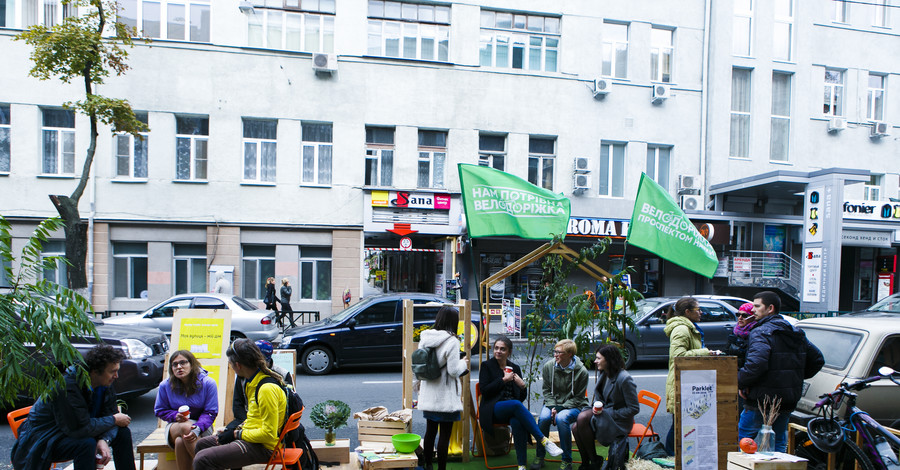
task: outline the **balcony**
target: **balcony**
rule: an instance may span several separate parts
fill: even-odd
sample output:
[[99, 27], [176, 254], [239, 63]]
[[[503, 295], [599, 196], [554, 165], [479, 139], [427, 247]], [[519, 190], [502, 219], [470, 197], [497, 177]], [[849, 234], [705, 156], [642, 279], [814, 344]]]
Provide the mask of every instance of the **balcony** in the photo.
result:
[[729, 285], [733, 286], [777, 289], [794, 298], [799, 300], [799, 293], [802, 271], [801, 264], [786, 254], [781, 252], [738, 250], [733, 250], [729, 259], [728, 273]]

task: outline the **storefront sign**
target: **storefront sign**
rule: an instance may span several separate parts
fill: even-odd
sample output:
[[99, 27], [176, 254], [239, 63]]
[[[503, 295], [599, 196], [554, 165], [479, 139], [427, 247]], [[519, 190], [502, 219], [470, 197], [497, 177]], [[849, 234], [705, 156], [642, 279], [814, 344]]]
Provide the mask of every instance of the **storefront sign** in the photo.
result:
[[733, 261], [733, 272], [751, 272], [752, 262], [752, 258], [748, 257], [735, 257]]
[[804, 285], [803, 286], [803, 302], [820, 302], [821, 295], [822, 275], [822, 248], [806, 248], [803, 260]]
[[451, 205], [451, 197], [449, 194], [427, 193], [417, 193], [405, 191], [372, 191], [371, 200], [372, 207], [392, 207], [422, 209], [449, 210]]
[[567, 226], [567, 235], [587, 237], [598, 237], [625, 238], [628, 232], [629, 220], [602, 219], [596, 218], [570, 217]]
[[891, 232], [885, 232], [866, 231], [856, 230], [845, 230], [842, 231], [842, 244], [850, 246], [880, 247], [887, 248], [891, 248]]
[[824, 187], [811, 188], [807, 191], [806, 196], [805, 231], [805, 243], [809, 243], [822, 242], [821, 223], [820, 212], [823, 211], [823, 199]]
[[842, 206], [842, 215], [844, 219], [875, 220], [900, 222], [900, 203], [858, 200], [845, 200]]

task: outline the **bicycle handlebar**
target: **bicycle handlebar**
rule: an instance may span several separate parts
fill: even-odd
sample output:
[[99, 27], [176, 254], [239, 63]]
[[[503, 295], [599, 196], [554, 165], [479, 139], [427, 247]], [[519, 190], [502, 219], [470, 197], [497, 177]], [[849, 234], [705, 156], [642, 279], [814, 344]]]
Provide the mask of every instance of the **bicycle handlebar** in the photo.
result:
[[875, 375], [858, 381], [851, 384], [845, 382], [841, 383], [835, 391], [824, 394], [819, 397], [821, 400], [816, 403], [814, 408], [818, 408], [838, 402], [845, 395], [852, 394], [852, 391], [859, 391], [869, 387], [871, 383], [885, 378], [889, 379], [896, 384], [900, 385], [892, 376]]

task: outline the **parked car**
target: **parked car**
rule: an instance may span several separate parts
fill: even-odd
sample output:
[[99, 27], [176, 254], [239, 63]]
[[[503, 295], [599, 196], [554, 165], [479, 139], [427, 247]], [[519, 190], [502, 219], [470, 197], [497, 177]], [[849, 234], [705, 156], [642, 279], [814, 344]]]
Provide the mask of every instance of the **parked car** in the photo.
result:
[[141, 313], [114, 317], [104, 320], [107, 324], [151, 327], [161, 329], [166, 335], [171, 336], [174, 312], [179, 309], [215, 309], [230, 310], [232, 315], [230, 341], [240, 338], [248, 338], [252, 340], [264, 340], [273, 341], [280, 332], [276, 325], [273, 311], [261, 309], [246, 299], [237, 296], [203, 293], [205, 294], [183, 294], [174, 296], [160, 303]]
[[[804, 382], [803, 395], [797, 407], [800, 413], [815, 414], [813, 407], [821, 394], [833, 391], [841, 382], [852, 382], [876, 375], [879, 368], [884, 365], [900, 371], [900, 294], [893, 294], [864, 311], [833, 317], [813, 318], [800, 321], [796, 326], [804, 331], [811, 342], [820, 348], [825, 358], [825, 365], [818, 374]], [[896, 428], [900, 423], [900, 387], [886, 378], [871, 384], [869, 388], [858, 392], [858, 406], [879, 422]]]
[[[328, 374], [336, 367], [375, 364], [398, 364], [402, 362], [402, 300], [411, 299], [416, 304], [433, 304], [414, 309], [414, 326], [432, 325], [440, 306], [453, 302], [434, 294], [414, 293], [395, 293], [367, 297], [333, 316], [314, 323], [289, 329], [285, 332], [281, 342], [281, 348], [291, 348], [297, 351], [299, 364], [306, 373], [314, 375]], [[470, 320], [477, 328], [481, 316], [473, 312]], [[474, 344], [478, 344], [476, 337]]]

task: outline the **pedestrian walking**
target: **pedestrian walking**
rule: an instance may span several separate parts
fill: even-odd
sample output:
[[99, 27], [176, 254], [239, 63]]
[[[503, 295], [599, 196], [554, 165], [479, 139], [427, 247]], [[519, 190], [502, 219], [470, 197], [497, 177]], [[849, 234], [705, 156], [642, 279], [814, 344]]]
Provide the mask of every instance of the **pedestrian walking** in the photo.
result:
[[283, 278], [281, 282], [282, 284], [280, 291], [281, 314], [279, 317], [278, 323], [280, 327], [285, 328], [286, 326], [284, 323], [285, 317], [289, 320], [291, 328], [296, 326], [293, 316], [293, 311], [290, 302], [292, 294], [292, 289], [288, 278]]
[[277, 302], [278, 300], [276, 296], [275, 287], [275, 277], [268, 277], [266, 281], [265, 288], [266, 291], [264, 297], [263, 301], [267, 310], [273, 310], [276, 314], [276, 320], [278, 316]]
[[[580, 358], [576, 357], [577, 345], [570, 339], [565, 339], [556, 343], [553, 350], [553, 358], [544, 363], [541, 369], [544, 403], [538, 419], [538, 426], [543, 435], [549, 435], [551, 425], [557, 426], [562, 452], [560, 470], [571, 470], [572, 462], [572, 442], [571, 426], [582, 411], [588, 407], [586, 392], [589, 375]], [[531, 470], [538, 470], [544, 466], [546, 450], [539, 445], [536, 449], [536, 458], [531, 466]]]

